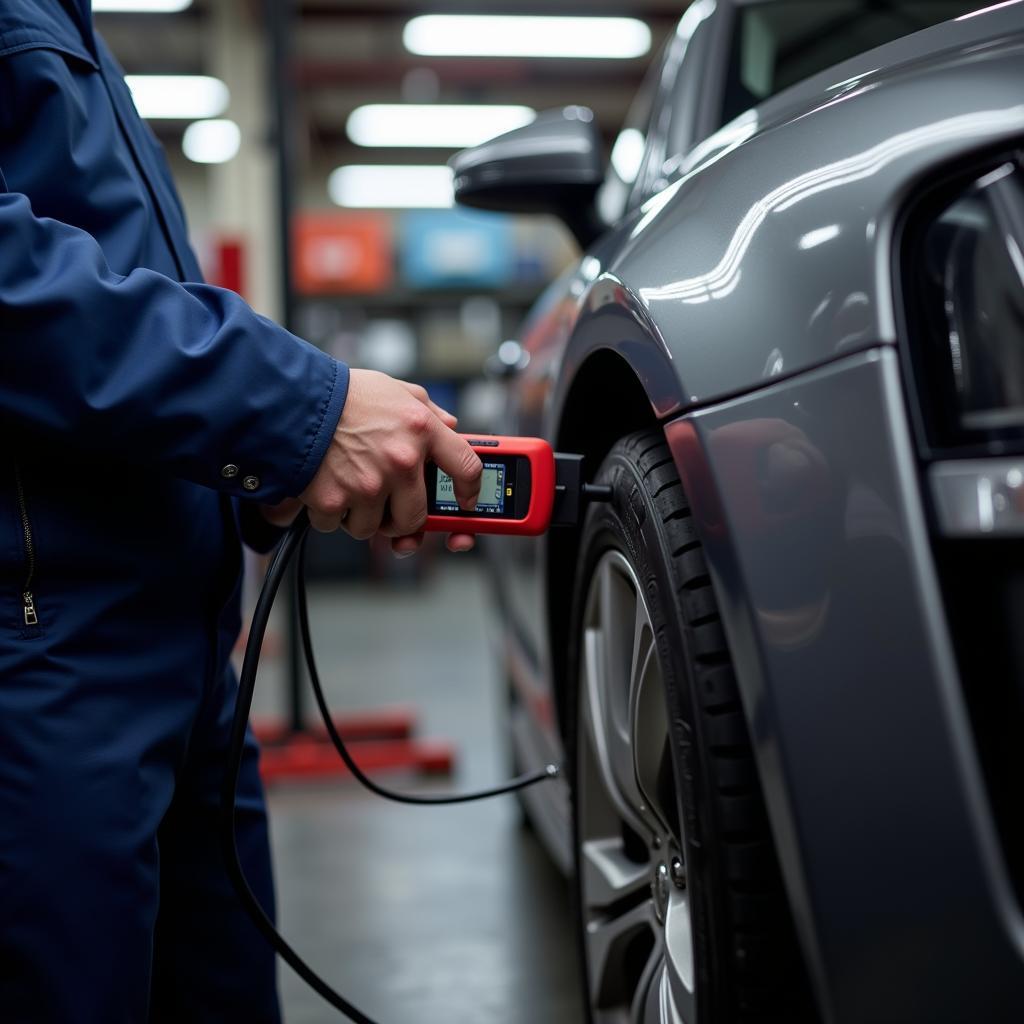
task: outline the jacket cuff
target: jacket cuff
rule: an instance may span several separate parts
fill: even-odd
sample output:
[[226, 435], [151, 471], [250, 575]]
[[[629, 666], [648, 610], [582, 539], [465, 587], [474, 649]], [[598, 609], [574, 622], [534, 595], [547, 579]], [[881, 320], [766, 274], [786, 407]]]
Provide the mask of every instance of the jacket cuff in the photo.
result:
[[350, 375], [348, 365], [332, 359], [334, 367], [333, 380], [324, 401], [317, 425], [303, 463], [288, 493], [289, 496], [297, 496], [303, 492], [310, 483], [321, 464], [331, 443], [346, 401]]

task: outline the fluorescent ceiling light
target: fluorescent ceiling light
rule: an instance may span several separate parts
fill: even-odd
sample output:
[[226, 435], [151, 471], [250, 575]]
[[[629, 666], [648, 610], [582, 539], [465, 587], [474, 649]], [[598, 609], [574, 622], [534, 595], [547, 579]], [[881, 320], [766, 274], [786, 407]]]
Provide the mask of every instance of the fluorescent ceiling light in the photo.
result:
[[617, 17], [488, 15], [423, 15], [411, 19], [405, 26], [402, 38], [407, 49], [414, 54], [434, 56], [478, 56], [560, 58], [637, 58], [647, 53], [651, 45], [651, 32], [646, 23], [637, 19]]
[[369, 147], [416, 147], [459, 148], [478, 145], [506, 132], [530, 123], [537, 115], [531, 107], [508, 105], [403, 104], [371, 104], [359, 107], [349, 116], [346, 127], [350, 139], [358, 145]]
[[223, 119], [199, 120], [189, 125], [185, 130], [182, 141], [182, 149], [186, 157], [197, 163], [221, 163], [231, 160], [237, 153], [240, 145], [241, 135], [239, 127], [234, 121]]
[[139, 113], [142, 117], [152, 119], [181, 119], [194, 120], [217, 117], [227, 108], [230, 98], [227, 86], [221, 80], [208, 76], [176, 75], [129, 75], [125, 78]]
[[93, 13], [174, 13], [182, 11], [191, 6], [192, 0], [93, 0], [92, 9]]
[[332, 201], [340, 206], [360, 208], [446, 208], [453, 205], [452, 171], [444, 165], [346, 165], [333, 170], [328, 181], [328, 191]]

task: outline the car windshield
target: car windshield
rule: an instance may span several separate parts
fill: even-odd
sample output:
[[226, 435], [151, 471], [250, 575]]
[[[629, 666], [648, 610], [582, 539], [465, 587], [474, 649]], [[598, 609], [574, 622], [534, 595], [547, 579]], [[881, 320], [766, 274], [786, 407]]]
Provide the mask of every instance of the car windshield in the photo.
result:
[[980, 0], [805, 0], [777, 0], [771, 3], [740, 7], [735, 25], [722, 112], [722, 124], [789, 86], [849, 58], [890, 41], [981, 7]]

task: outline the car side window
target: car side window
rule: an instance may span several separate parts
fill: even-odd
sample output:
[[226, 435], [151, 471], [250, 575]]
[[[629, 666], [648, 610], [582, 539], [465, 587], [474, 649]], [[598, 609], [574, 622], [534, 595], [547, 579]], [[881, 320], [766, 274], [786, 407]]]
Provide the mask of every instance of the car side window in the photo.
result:
[[652, 64], [630, 108], [624, 125], [618, 134], [613, 145], [607, 176], [598, 196], [599, 211], [606, 223], [612, 224], [621, 218], [630, 206], [630, 198], [638, 184], [643, 169], [648, 161], [649, 133], [664, 62], [664, 50]]
[[978, 0], [892, 0], [883, 4], [867, 0], [776, 0], [772, 3], [741, 6], [735, 14], [720, 121], [722, 125], [791, 85], [868, 50], [978, 8]]
[[707, 58], [702, 56], [717, 5], [715, 0], [693, 0], [651, 66], [612, 151], [612, 166], [599, 199], [599, 209], [607, 223], [614, 223], [629, 210], [642, 204], [664, 185], [666, 164], [692, 145], [702, 68]]

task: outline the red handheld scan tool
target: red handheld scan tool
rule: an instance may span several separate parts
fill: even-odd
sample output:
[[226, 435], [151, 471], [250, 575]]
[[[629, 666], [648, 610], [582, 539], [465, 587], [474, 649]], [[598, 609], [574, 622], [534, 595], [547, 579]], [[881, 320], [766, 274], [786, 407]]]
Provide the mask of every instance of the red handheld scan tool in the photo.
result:
[[483, 464], [480, 494], [475, 510], [465, 511], [460, 508], [454, 494], [452, 478], [434, 464], [426, 465], [426, 483], [428, 502], [428, 517], [424, 530], [432, 532], [455, 532], [533, 536], [544, 533], [551, 524], [556, 488], [555, 456], [551, 447], [545, 440], [537, 438], [476, 435], [462, 435], [478, 453]]

